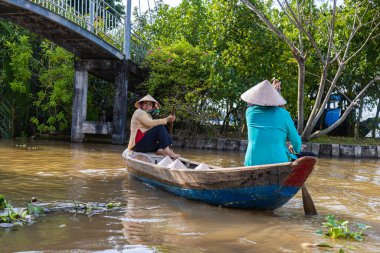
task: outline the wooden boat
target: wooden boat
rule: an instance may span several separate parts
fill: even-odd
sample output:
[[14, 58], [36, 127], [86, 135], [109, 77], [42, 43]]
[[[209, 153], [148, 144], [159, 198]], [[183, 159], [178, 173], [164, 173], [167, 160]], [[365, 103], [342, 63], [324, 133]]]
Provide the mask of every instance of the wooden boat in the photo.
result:
[[126, 159], [127, 169], [129, 174], [150, 185], [188, 199], [202, 201], [214, 205], [237, 208], [255, 209], [264, 210], [272, 210], [280, 207], [289, 201], [298, 191], [305, 182], [312, 171], [316, 162], [316, 158], [312, 157], [303, 157], [293, 162], [258, 166], [224, 168], [209, 165], [209, 170], [197, 170], [193, 169], [200, 164], [180, 157], [180, 160], [186, 167], [186, 169], [172, 168], [165, 166], [161, 166], [157, 164], [164, 157], [125, 150], [122, 156]]

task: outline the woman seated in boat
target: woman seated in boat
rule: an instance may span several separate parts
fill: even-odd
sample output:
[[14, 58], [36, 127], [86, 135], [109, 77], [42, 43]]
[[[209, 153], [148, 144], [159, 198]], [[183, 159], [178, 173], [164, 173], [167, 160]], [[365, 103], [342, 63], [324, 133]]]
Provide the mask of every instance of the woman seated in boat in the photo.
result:
[[132, 116], [130, 130], [130, 137], [128, 147], [128, 149], [140, 152], [156, 152], [157, 155], [169, 156], [173, 158], [178, 158], [179, 154], [174, 153], [170, 147], [172, 143], [172, 140], [165, 126], [169, 122], [174, 122], [176, 118], [175, 115], [171, 115], [165, 118], [157, 119], [152, 119], [151, 113], [156, 109], [160, 109], [160, 105], [151, 95], [147, 95], [135, 103], [136, 110]]
[[291, 142], [293, 150], [298, 154], [301, 149], [301, 139], [295, 127], [289, 112], [281, 106], [286, 105], [286, 101], [281, 95], [278, 90], [280, 89], [280, 83], [274, 82], [273, 86], [269, 81], [265, 80], [245, 92], [241, 95], [241, 99], [249, 104], [246, 113], [246, 117], [248, 133], [248, 145], [245, 157], [245, 166], [259, 165], [288, 162], [298, 158], [288, 150], [286, 143], [287, 140]]

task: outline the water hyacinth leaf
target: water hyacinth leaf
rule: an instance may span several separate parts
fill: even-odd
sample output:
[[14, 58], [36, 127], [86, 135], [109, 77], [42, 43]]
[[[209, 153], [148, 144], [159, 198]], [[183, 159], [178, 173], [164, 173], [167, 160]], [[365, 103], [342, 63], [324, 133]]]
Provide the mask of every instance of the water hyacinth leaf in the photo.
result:
[[120, 207], [122, 205], [121, 202], [110, 202], [106, 204], [107, 208], [113, 208]]
[[355, 235], [353, 238], [358, 241], [363, 241], [363, 237], [360, 235]]
[[46, 210], [42, 207], [33, 205], [32, 203], [28, 203], [27, 208], [27, 214], [34, 214], [38, 215], [39, 214], [43, 214], [45, 211]]
[[28, 214], [28, 210], [26, 209], [22, 212], [21, 217], [24, 219]]
[[321, 236], [325, 235], [324, 234], [324, 233], [322, 229], [318, 229], [315, 233]]
[[5, 199], [3, 195], [0, 195], [0, 210], [4, 209], [6, 204]]
[[357, 225], [357, 228], [364, 230], [371, 228], [372, 227], [367, 225], [360, 223], [355, 224]]

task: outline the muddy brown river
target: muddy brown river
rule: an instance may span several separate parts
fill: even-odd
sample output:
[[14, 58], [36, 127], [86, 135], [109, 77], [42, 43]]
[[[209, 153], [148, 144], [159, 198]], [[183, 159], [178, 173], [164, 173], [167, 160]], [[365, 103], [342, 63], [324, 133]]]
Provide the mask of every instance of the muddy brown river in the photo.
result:
[[[112, 201], [121, 201], [125, 209], [89, 216], [82, 214], [60, 212], [41, 215], [31, 224], [4, 229], [0, 228], [0, 252], [211, 252], [339, 252], [340, 248], [346, 252], [380, 252], [380, 160], [361, 160], [320, 158], [314, 172], [307, 182], [308, 189], [319, 212], [318, 216], [304, 217], [300, 192], [284, 206], [272, 212], [222, 208], [184, 199], [148, 186], [129, 177], [121, 156], [124, 146], [93, 143], [78, 144], [54, 141], [40, 141], [28, 142], [0, 140], [0, 192], [16, 207], [24, 207], [32, 196], [43, 202], [65, 202], [75, 200], [86, 202], [94, 201], [105, 203]], [[371, 226], [363, 242], [348, 240], [324, 238], [314, 233], [320, 228], [325, 216], [333, 214], [352, 223], [363, 223]], [[197, 161], [222, 166], [241, 166], [245, 153], [196, 150], [176, 150], [184, 157]], [[312, 245], [324, 242], [335, 248], [312, 247]]]

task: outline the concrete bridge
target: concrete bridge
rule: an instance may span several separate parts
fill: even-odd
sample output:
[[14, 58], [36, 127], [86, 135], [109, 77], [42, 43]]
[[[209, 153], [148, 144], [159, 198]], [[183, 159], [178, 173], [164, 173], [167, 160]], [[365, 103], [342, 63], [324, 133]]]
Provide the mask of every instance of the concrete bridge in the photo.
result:
[[[71, 137], [72, 142], [83, 142], [85, 134], [112, 134], [112, 143], [119, 144], [126, 143], [127, 93], [136, 83], [143, 81], [146, 75], [138, 66], [147, 50], [147, 44], [131, 31], [131, 0], [127, 0], [126, 12], [123, 16], [103, 0], [0, 0], [0, 18], [10, 21], [46, 38], [76, 55], [78, 59], [75, 63], [75, 93], [73, 101]], [[88, 79], [88, 72], [107, 81], [115, 83], [115, 91], [113, 115], [113, 122], [86, 122]]]

